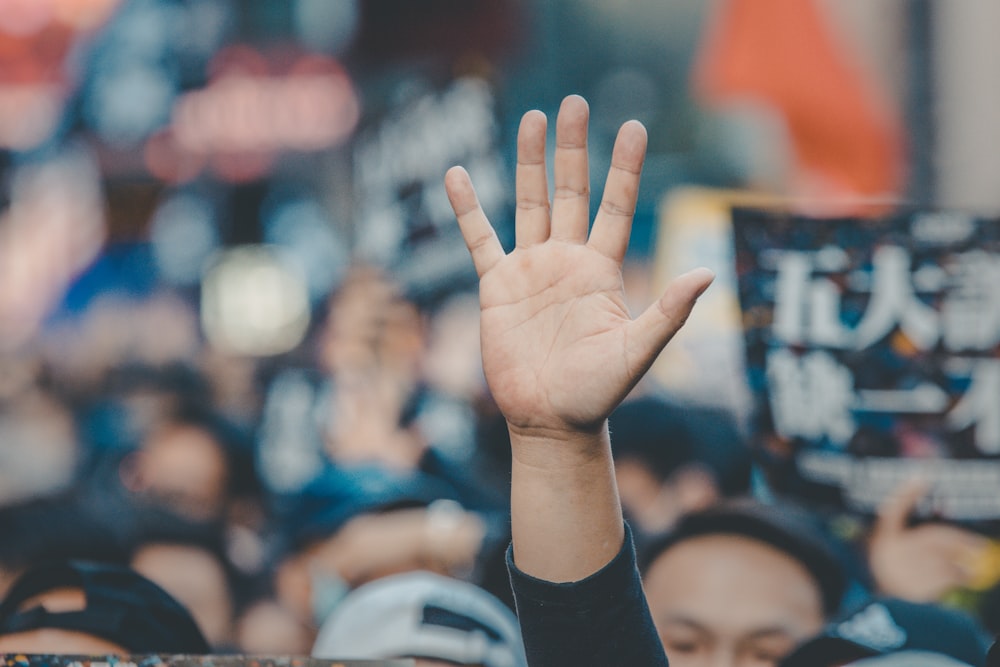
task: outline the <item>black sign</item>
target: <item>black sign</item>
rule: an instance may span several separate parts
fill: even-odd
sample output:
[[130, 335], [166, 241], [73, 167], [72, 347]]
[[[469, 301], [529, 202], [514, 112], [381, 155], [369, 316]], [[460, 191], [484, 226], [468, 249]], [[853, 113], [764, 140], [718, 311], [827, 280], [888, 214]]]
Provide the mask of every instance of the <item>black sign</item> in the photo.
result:
[[449, 166], [462, 165], [468, 169], [482, 206], [495, 225], [502, 226], [506, 223], [506, 203], [510, 198], [508, 180], [497, 142], [498, 132], [494, 93], [487, 82], [477, 78], [460, 78], [441, 91], [423, 92], [390, 109], [380, 121], [360, 134], [354, 145], [356, 220], [356, 254], [364, 260], [390, 268], [394, 276], [415, 295], [475, 285], [475, 272], [444, 189], [443, 177]]
[[756, 434], [778, 490], [839, 508], [870, 514], [905, 479], [920, 475], [933, 485], [922, 510], [952, 519], [975, 522], [1000, 520], [1000, 221], [979, 219], [963, 214], [915, 211], [876, 220], [819, 220], [766, 211], [735, 210], [733, 219], [749, 378], [756, 404]]

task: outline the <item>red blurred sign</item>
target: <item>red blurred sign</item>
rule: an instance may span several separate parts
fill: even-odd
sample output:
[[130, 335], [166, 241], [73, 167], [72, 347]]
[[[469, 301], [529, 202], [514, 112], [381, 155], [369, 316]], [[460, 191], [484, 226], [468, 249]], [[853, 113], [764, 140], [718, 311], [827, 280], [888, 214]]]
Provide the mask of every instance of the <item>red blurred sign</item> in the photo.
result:
[[109, 17], [120, 0], [0, 0], [0, 146], [22, 151], [37, 145], [48, 137], [59, 118], [68, 87], [65, 62], [75, 43], [82, 35], [99, 26]]
[[208, 164], [224, 179], [237, 182], [256, 179], [265, 174], [275, 155], [281, 151], [318, 151], [338, 145], [350, 137], [360, 118], [360, 104], [352, 82], [345, 70], [334, 59], [313, 55], [303, 55], [286, 68], [274, 68], [258, 53], [246, 47], [233, 47], [219, 54], [212, 66], [213, 74], [207, 87], [180, 95], [174, 106], [170, 126], [151, 140], [146, 147], [146, 166], [161, 179], [177, 182], [193, 178]]

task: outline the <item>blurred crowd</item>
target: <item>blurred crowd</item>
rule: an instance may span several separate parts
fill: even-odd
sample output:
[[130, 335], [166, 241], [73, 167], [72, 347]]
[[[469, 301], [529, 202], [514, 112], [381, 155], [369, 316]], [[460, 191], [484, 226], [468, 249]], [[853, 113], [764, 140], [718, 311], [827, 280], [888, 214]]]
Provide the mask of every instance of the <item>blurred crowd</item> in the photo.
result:
[[[108, 294], [80, 314], [54, 322], [34, 344], [3, 357], [0, 387], [0, 594], [38, 563], [71, 559], [126, 565], [161, 586], [189, 610], [213, 651], [261, 654], [310, 654], [315, 647], [350, 648], [333, 628], [317, 635], [327, 619], [393, 618], [390, 608], [439, 585], [403, 579], [351, 613], [352, 591], [411, 571], [469, 582], [513, 610], [504, 554], [509, 544], [509, 448], [505, 422], [490, 398], [481, 369], [477, 295], [459, 292], [432, 304], [413, 300], [386, 275], [369, 266], [350, 270], [304, 344], [284, 356], [257, 358], [226, 355], [202, 340], [197, 313], [183, 296], [159, 291], [141, 300]], [[926, 489], [914, 482], [889, 501], [874, 524], [822, 516], [766, 495], [766, 482], [735, 419], [725, 411], [678, 402], [647, 379], [612, 416], [610, 425], [619, 491], [636, 541], [649, 605], [673, 665], [692, 665], [727, 650], [733, 665], [773, 665], [839, 614], [870, 603], [871, 596], [892, 596], [892, 605], [956, 602], [979, 618], [956, 624], [979, 644], [1000, 628], [995, 584], [997, 547], [987, 538], [955, 526], [931, 523], [911, 526], [908, 518]], [[953, 614], [931, 606], [925, 613]], [[363, 637], [349, 625], [345, 636]]]
[[299, 353], [263, 361], [223, 356], [201, 342], [197, 312], [179, 296], [162, 293], [141, 301], [109, 296], [75, 319], [58, 324], [31, 349], [3, 357], [1, 433], [0, 589], [4, 589], [31, 564], [54, 558], [82, 558], [127, 563], [159, 584], [190, 608], [213, 648], [254, 653], [309, 653], [317, 626], [349, 590], [385, 575], [419, 569], [470, 579], [503, 594], [503, 551], [508, 543], [503, 426], [487, 396], [478, 357], [478, 305], [474, 296], [460, 294], [422, 310], [375, 269], [357, 268], [330, 299], [326, 318]]
[[[460, 2], [385, 1], [0, 1], [0, 265], [0, 653], [62, 646], [46, 633], [23, 645], [30, 633], [53, 629], [91, 637], [73, 650], [372, 658], [417, 657], [434, 666], [525, 667], [511, 582], [511, 437], [482, 372], [479, 297], [441, 180], [449, 164], [467, 164], [501, 237], [510, 236], [514, 206], [507, 170], [515, 151], [498, 146], [524, 105], [555, 109], [555, 96], [576, 86], [593, 96], [595, 162], [609, 158], [620, 114], [636, 114], [652, 129], [644, 189], [634, 210], [640, 249], [624, 266], [630, 293], [652, 294], [653, 274], [680, 267], [648, 266], [659, 198], [681, 183], [706, 183], [833, 198], [898, 196], [905, 175], [902, 119], [852, 66], [814, 3], [791, 1], [764, 9], [749, 2], [729, 2], [699, 47], [706, 8], [682, 3]], [[690, 401], [717, 388], [678, 395], [647, 376], [609, 418], [615, 477], [655, 628], [674, 667], [833, 667], [908, 650], [948, 657], [945, 664], [981, 665], [1000, 630], [1000, 544], [996, 520], [970, 525], [935, 519], [924, 480], [909, 479], [871, 515], [799, 505], [794, 483], [775, 493], [791, 440], [762, 443], [729, 398], [744, 394], [745, 379], [723, 359], [711, 370], [692, 357], [689, 379], [731, 381], [714, 406]], [[695, 108], [693, 97], [705, 105], [764, 100], [783, 113], [744, 126]], [[686, 246], [717, 260], [700, 204]], [[869, 41], [879, 44], [909, 16], [898, 2], [896, 18], [872, 29]], [[982, 403], [991, 417], [1000, 387], [993, 373]], [[856, 1], [859, 26], [882, 9]], [[732, 269], [727, 230], [719, 269]], [[772, 142], [779, 115], [789, 131]]]

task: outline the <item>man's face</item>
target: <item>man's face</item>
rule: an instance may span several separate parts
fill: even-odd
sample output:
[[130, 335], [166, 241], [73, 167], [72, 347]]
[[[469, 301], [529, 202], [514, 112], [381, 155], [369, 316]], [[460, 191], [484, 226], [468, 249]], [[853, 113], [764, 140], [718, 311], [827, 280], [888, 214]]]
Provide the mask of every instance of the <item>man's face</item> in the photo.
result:
[[824, 621], [820, 591], [810, 574], [798, 561], [768, 545], [748, 538], [726, 535], [709, 535], [686, 540], [668, 549], [651, 566], [643, 579], [652, 615], [672, 667], [773, 667], [799, 643], [820, 631]]

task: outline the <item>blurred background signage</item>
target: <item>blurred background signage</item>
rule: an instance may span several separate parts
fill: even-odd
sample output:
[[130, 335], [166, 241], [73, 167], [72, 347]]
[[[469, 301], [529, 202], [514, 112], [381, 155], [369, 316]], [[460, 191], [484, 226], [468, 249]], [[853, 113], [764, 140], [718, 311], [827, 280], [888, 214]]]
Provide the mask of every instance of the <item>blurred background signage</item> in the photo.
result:
[[810, 219], [779, 212], [739, 209], [734, 212], [737, 270], [745, 333], [747, 369], [755, 399], [757, 440], [776, 477], [777, 487], [817, 502], [870, 514], [905, 480], [922, 476], [932, 487], [922, 509], [927, 514], [972, 522], [1000, 520], [1000, 460], [1000, 413], [997, 409], [1000, 386], [1000, 303], [995, 287], [1000, 276], [1000, 220], [976, 218], [967, 214], [912, 211], [877, 219]]

